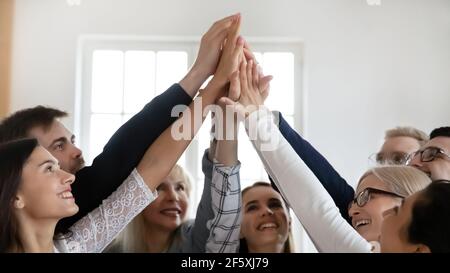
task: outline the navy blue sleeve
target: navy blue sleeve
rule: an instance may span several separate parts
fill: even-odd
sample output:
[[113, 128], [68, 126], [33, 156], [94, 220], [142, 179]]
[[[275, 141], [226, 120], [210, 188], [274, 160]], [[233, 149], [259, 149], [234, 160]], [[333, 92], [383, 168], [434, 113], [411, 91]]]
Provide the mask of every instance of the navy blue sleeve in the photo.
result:
[[178, 117], [171, 117], [171, 112], [174, 106], [179, 105], [188, 105], [192, 102], [192, 98], [186, 93], [180, 85], [174, 84], [170, 88], [160, 95], [156, 97], [150, 102], [139, 112], [117, 130], [104, 147], [103, 151], [95, 158], [91, 166], [83, 168], [75, 174], [76, 179], [72, 186], [72, 191], [76, 202], [79, 207], [79, 212], [74, 216], [61, 220], [58, 224], [57, 231], [65, 230], [88, 213], [99, 206], [102, 202], [106, 198], [117, 189], [137, 165], [150, 145], [157, 139], [160, 134], [174, 122]]
[[326, 159], [307, 141], [300, 136], [284, 119], [279, 112], [279, 129], [284, 138], [288, 141], [295, 151], [319, 180], [330, 195], [339, 209], [342, 216], [350, 223], [350, 219], [348, 213], [348, 205], [352, 200], [354, 196], [354, 189], [346, 182]]

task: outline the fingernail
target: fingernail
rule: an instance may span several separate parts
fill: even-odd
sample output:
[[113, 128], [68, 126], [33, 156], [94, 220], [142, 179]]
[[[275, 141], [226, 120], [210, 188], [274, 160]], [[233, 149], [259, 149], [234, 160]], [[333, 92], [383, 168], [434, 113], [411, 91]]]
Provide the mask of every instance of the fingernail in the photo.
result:
[[244, 43], [244, 39], [240, 36], [239, 35], [237, 42], [238, 45], [242, 45]]

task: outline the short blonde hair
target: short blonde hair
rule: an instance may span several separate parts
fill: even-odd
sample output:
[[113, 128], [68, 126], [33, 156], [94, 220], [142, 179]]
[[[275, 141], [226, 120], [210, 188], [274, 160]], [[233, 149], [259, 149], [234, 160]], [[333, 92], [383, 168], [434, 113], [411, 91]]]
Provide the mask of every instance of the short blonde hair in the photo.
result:
[[[116, 238], [112, 244], [107, 248], [105, 252], [126, 252], [137, 253], [148, 252], [144, 237], [146, 226], [144, 217], [142, 212], [134, 218], [127, 226]], [[171, 171], [167, 177], [175, 177], [182, 180], [186, 185], [186, 192], [189, 198], [192, 186], [190, 177], [188, 173], [180, 166], [176, 164]], [[172, 237], [172, 243], [181, 239], [180, 228], [179, 226], [173, 233], [171, 237]]]
[[429, 139], [429, 135], [422, 131], [416, 128], [407, 126], [403, 127], [398, 126], [392, 129], [387, 130], [385, 133], [385, 141], [389, 138], [398, 137], [410, 137], [415, 139], [419, 142], [420, 146], [423, 146]]
[[376, 167], [367, 171], [360, 179], [358, 183], [358, 186], [364, 178], [370, 175], [374, 175], [376, 177], [380, 180], [384, 182], [389, 190], [395, 193], [406, 197], [425, 188], [431, 183], [431, 179], [423, 172], [413, 167], [408, 166], [392, 165]]

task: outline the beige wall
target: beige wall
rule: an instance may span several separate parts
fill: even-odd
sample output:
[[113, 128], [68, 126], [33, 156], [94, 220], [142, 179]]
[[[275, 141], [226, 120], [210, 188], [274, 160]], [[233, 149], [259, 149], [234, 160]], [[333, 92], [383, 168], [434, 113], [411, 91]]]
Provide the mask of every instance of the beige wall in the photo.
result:
[[0, 118], [4, 117], [7, 114], [10, 107], [10, 86], [11, 64], [11, 46], [12, 22], [13, 4], [13, 0], [1, 0], [0, 3]]

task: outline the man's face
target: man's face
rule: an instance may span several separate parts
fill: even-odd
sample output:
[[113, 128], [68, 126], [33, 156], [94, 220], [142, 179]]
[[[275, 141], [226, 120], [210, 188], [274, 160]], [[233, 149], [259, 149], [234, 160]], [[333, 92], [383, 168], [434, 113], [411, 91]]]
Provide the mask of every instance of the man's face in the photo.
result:
[[54, 157], [58, 159], [61, 169], [67, 172], [74, 174], [79, 170], [84, 167], [84, 161], [81, 150], [74, 145], [75, 137], [61, 122], [54, 120], [50, 127], [46, 130], [41, 126], [30, 129], [29, 136], [36, 138], [40, 144], [50, 152]]
[[426, 173], [430, 176], [432, 180], [444, 179], [445, 180], [450, 180], [450, 137], [443, 137], [436, 137], [427, 142], [420, 150], [421, 152], [430, 147], [435, 147], [442, 150], [444, 153], [437, 153], [434, 159], [428, 162], [422, 162], [421, 157], [421, 153], [419, 152], [414, 155], [408, 164], [419, 169]]

